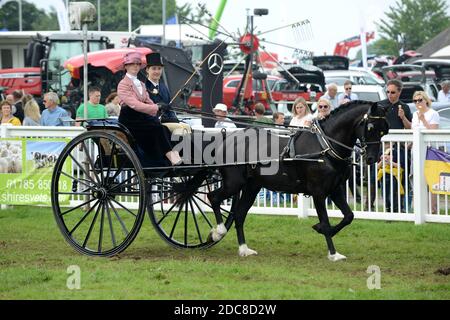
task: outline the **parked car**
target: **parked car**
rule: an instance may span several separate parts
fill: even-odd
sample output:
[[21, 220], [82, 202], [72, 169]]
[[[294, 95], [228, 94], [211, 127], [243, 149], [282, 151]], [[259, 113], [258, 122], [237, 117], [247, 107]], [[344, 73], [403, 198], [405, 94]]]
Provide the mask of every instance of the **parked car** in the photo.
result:
[[[268, 75], [265, 83], [262, 79], [253, 79], [253, 97], [254, 103], [261, 102], [266, 106], [266, 110], [270, 108], [267, 103], [268, 99], [268, 95], [267, 93], [270, 88], [273, 87], [276, 82], [282, 79], [281, 77]], [[237, 92], [239, 85], [242, 80], [243, 76], [241, 75], [231, 75], [224, 78], [223, 81], [223, 103], [227, 105], [229, 109], [231, 108]], [[188, 105], [200, 108], [202, 107], [202, 91], [193, 91], [188, 101]], [[266, 82], [268, 87], [266, 89]]]
[[386, 82], [377, 75], [371, 71], [365, 70], [362, 68], [356, 68], [352, 67], [348, 70], [340, 70], [324, 71], [325, 78], [326, 84], [335, 83], [339, 86], [343, 86], [346, 80], [350, 80], [356, 85], [377, 85], [384, 86]]
[[382, 71], [384, 79], [387, 83], [389, 80], [396, 79], [402, 81], [403, 85], [403, 89], [399, 99], [407, 103], [413, 102], [411, 101], [415, 91], [425, 91], [428, 95], [432, 101], [436, 101], [439, 90], [435, 82], [427, 79], [426, 70], [423, 66], [415, 65], [408, 65], [395, 65], [381, 68], [381, 73]]
[[[384, 88], [379, 85], [353, 85], [352, 88], [352, 93], [354, 93], [358, 95], [358, 99], [368, 101], [375, 102], [387, 99], [387, 95]], [[344, 92], [344, 87], [342, 86], [338, 86], [338, 95]]]
[[435, 75], [434, 80], [438, 83], [444, 80], [446, 80], [450, 79], [450, 59], [421, 59], [413, 62], [414, 65], [419, 65], [425, 67], [426, 70], [434, 72]]
[[312, 58], [312, 64], [317, 67], [324, 71], [337, 70], [348, 70], [349, 68], [349, 60], [347, 57], [337, 56], [332, 56], [328, 55], [326, 56], [316, 56]]
[[[278, 69], [279, 73], [283, 76], [283, 79], [277, 81], [272, 88], [272, 94], [273, 100], [276, 106], [286, 105], [288, 111], [290, 111], [293, 103], [298, 97], [302, 97], [309, 102], [314, 102], [323, 95], [326, 90], [325, 85], [325, 78], [322, 70], [314, 66], [302, 64], [304, 65], [292, 65], [287, 71]], [[296, 81], [291, 77], [295, 77]]]

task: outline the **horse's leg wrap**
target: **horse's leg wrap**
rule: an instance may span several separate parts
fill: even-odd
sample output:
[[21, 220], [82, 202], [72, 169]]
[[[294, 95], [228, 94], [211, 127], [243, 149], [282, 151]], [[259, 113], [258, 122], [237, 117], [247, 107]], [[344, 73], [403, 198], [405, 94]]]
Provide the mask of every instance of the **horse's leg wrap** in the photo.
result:
[[212, 241], [217, 242], [219, 241], [226, 235], [227, 231], [227, 230], [224, 224], [222, 223], [218, 225], [216, 226], [218, 227], [211, 229], [210, 236], [212, 240]]
[[338, 253], [339, 252], [335, 252], [335, 254], [330, 254], [332, 253], [328, 252], [328, 259], [333, 262], [341, 261], [347, 259], [347, 257]]
[[249, 248], [248, 247], [246, 244], [243, 244], [239, 246], [239, 248], [238, 252], [239, 256], [244, 257], [245, 257], [253, 255], [257, 255], [258, 253], [256, 251]]

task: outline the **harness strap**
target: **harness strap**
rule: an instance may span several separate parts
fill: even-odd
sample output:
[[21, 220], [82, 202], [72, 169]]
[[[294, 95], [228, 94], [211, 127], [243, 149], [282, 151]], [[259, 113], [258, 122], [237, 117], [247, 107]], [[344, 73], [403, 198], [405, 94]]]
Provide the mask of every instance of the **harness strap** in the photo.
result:
[[[330, 156], [338, 160], [347, 162], [351, 162], [351, 156], [346, 158], [341, 157], [330, 144], [329, 141], [330, 138], [326, 136], [317, 119], [315, 119], [313, 123], [313, 127], [319, 132], [316, 135], [320, 144], [323, 149], [322, 154], [329, 153]], [[354, 150], [346, 146], [344, 146], [351, 150]]]

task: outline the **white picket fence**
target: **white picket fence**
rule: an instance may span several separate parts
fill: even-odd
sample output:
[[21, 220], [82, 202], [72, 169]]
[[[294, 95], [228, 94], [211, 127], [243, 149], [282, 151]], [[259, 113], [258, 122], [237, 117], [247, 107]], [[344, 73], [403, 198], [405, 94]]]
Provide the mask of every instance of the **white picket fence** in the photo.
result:
[[[377, 172], [374, 168], [361, 165], [353, 168], [354, 175], [351, 179], [353, 183], [347, 182], [347, 200], [354, 211], [356, 219], [369, 219], [391, 221], [409, 221], [418, 224], [429, 222], [450, 223], [450, 206], [448, 196], [437, 196], [429, 194], [423, 171], [427, 145], [450, 151], [450, 130], [427, 130], [421, 131], [401, 130], [391, 130], [389, 135], [383, 137], [383, 153], [388, 148], [396, 147], [404, 152], [405, 163], [412, 163], [406, 167], [404, 174], [411, 183], [404, 184], [405, 198], [400, 196], [400, 185], [395, 186], [392, 179], [387, 179], [390, 174], [383, 173], [379, 182], [375, 184]], [[276, 215], [294, 215], [300, 217], [317, 216], [311, 198], [300, 195], [292, 195], [276, 193], [263, 189], [258, 196], [255, 205], [251, 208], [250, 213]], [[0, 138], [73, 138], [86, 130], [80, 127], [24, 127], [0, 126]], [[328, 209], [329, 217], [342, 217], [341, 212], [330, 203]], [[388, 209], [384, 199], [389, 199], [391, 204], [404, 202], [403, 211], [400, 204], [395, 212], [393, 205]], [[363, 206], [367, 200], [373, 200], [373, 208]], [[400, 154], [391, 161], [400, 162]], [[390, 192], [387, 188], [394, 191], [396, 186], [396, 192]], [[386, 169], [383, 165], [380, 169]], [[355, 196], [359, 191], [359, 197]]]

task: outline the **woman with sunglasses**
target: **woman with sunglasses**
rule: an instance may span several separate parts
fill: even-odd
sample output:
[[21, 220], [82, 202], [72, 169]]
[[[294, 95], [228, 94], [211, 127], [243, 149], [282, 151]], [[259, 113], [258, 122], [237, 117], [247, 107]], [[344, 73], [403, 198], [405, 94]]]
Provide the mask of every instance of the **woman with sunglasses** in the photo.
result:
[[317, 110], [314, 116], [319, 120], [321, 120], [328, 116], [331, 112], [332, 108], [331, 102], [327, 99], [322, 97], [318, 100], [317, 105]]
[[412, 129], [418, 128], [427, 129], [439, 129], [440, 118], [439, 113], [431, 108], [432, 102], [428, 95], [423, 91], [416, 91], [413, 96], [413, 102], [415, 103], [417, 110], [413, 115], [412, 122], [412, 126], [411, 124]]
[[289, 126], [305, 127], [309, 127], [312, 123], [313, 117], [305, 99], [302, 97], [298, 97], [294, 102], [292, 109], [293, 116]]

